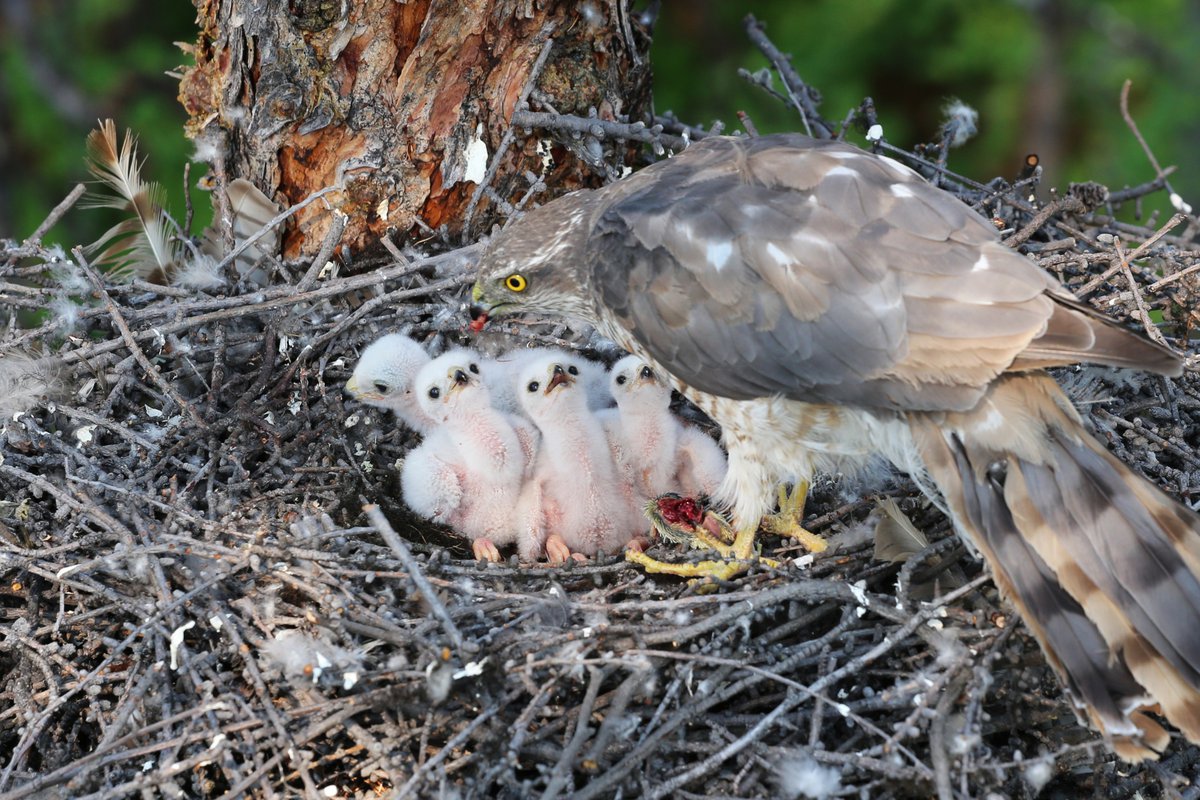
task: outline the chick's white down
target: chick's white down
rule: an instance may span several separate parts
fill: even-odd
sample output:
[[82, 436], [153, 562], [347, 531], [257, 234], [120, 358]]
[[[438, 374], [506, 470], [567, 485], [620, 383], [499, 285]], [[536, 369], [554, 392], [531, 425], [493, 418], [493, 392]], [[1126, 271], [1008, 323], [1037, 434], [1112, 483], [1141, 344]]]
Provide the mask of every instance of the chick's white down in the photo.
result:
[[538, 427], [542, 436], [533, 477], [526, 485], [521, 504], [521, 553], [527, 558], [544, 550], [551, 561], [560, 561], [572, 554], [614, 553], [632, 540], [642, 526], [630, 518], [602, 424], [588, 407], [586, 392], [580, 380], [568, 373], [567, 366], [556, 354], [531, 359], [518, 374], [519, 400], [526, 413]]
[[686, 495], [712, 494], [724, 477], [726, 466], [724, 453], [714, 441], [698, 429], [685, 424], [670, 412], [671, 388], [648, 364], [636, 356], [628, 356], [615, 363], [610, 371], [610, 386], [618, 407], [600, 413], [622, 479], [633, 488], [640, 508], [649, 500], [668, 492], [676, 492]]
[[477, 558], [499, 560], [499, 547], [516, 543], [522, 559], [561, 561], [573, 555], [617, 551], [648, 528], [642, 514], [646, 501], [664, 492], [711, 493], [724, 475], [725, 455], [704, 433], [679, 421], [669, 410], [670, 390], [639, 358], [626, 357], [607, 372], [601, 364], [560, 348], [517, 349], [493, 359], [469, 349], [454, 348], [434, 359], [411, 337], [396, 333], [383, 336], [364, 350], [345, 389], [360, 401], [394, 411], [405, 424], [424, 435], [426, 441], [408, 454], [401, 475], [403, 498], [413, 511], [471, 540]]
[[406, 457], [400, 479], [405, 502], [416, 512], [432, 520], [452, 527], [456, 532], [472, 540], [475, 557], [499, 561], [498, 547], [515, 542], [517, 529], [514, 513], [533, 456], [533, 434], [527, 425], [494, 408], [477, 364], [468, 351], [453, 351], [430, 361], [417, 373], [414, 386], [420, 408], [434, 423], [422, 444]]
[[556, 347], [511, 350], [491, 361], [485, 369], [485, 376], [493, 393], [493, 402], [497, 407], [510, 413], [525, 414], [519, 399], [520, 392], [519, 378], [523, 370], [535, 360], [553, 356], [561, 362], [572, 377], [581, 379], [586, 390], [588, 407], [594, 411], [612, 406], [613, 397], [608, 384], [608, 375], [603, 365], [572, 352]]
[[413, 384], [419, 370], [430, 362], [430, 356], [415, 340], [402, 334], [395, 333], [382, 336], [363, 351], [345, 388], [346, 392], [362, 402], [393, 411], [403, 424], [424, 435], [433, 427], [433, 421], [421, 407], [413, 390]]

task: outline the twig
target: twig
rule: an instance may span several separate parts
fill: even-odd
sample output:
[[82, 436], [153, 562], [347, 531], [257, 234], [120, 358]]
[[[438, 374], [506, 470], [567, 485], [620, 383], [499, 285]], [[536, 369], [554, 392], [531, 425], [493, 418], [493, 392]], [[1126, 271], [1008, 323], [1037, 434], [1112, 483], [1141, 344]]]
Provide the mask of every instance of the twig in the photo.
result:
[[961, 695], [968, 682], [968, 676], [960, 675], [950, 682], [944, 691], [936, 706], [934, 719], [931, 724], [929, 738], [930, 742], [930, 755], [935, 775], [935, 786], [939, 800], [955, 800], [950, 777], [950, 757], [949, 748], [946, 738], [946, 729], [954, 704]]
[[573, 768], [573, 763], [587, 737], [589, 730], [588, 724], [601, 684], [608, 673], [606, 669], [589, 668], [590, 677], [587, 691], [576, 713], [576, 727], [571, 739], [560, 755], [548, 780], [546, 789], [541, 796], [541, 800], [554, 800], [561, 792]]
[[769, 713], [758, 721], [749, 731], [708, 758], [700, 762], [693, 767], [673, 777], [654, 789], [648, 796], [654, 800], [668, 795], [732, 757], [754, 742], [783, 715], [800, 704], [801, 693], [789, 691], [784, 701], [780, 703]]
[[54, 207], [44, 220], [40, 223], [30, 236], [28, 241], [35, 243], [40, 243], [41, 239], [75, 204], [86, 190], [86, 185], [81, 183], [76, 185], [68, 195]]
[[235, 246], [231, 248], [215, 268], [218, 272], [224, 270], [238, 258], [241, 254], [287, 219], [317, 200], [334, 191], [340, 191], [342, 187], [330, 186], [311, 193], [304, 199], [278, 214], [257, 231]]
[[1164, 187], [1174, 195], [1174, 191], [1166, 179], [1168, 173], [1163, 170], [1148, 144], [1139, 129], [1129, 110], [1128, 100], [1132, 83], [1131, 79], [1126, 79], [1121, 89], [1119, 105], [1122, 117], [1138, 142], [1151, 165], [1155, 171], [1157, 180], [1161, 180]]
[[794, 107], [800, 114], [807, 134], [824, 140], [832, 137], [832, 130], [820, 116], [812, 97], [812, 91], [800, 77], [791, 64], [789, 57], [783, 54], [765, 34], [765, 26], [751, 14], [744, 18], [744, 29], [749, 39], [767, 58], [779, 74]]
[[371, 504], [363, 507], [373, 528], [381, 534], [388, 545], [401, 561], [415, 587], [440, 623], [457, 650], [462, 650], [464, 642], [462, 635], [448, 613], [432, 586], [425, 577], [407, 545], [396, 533], [382, 513], [377, 505]]
[[[485, 187], [490, 186], [514, 138], [516, 125], [511, 121], [491, 158], [485, 175], [470, 199], [463, 217], [463, 244], [468, 243], [472, 222]], [[538, 55], [530, 69], [530, 73], [514, 108], [514, 114], [525, 109], [530, 95], [556, 41], [551, 38], [546, 38]], [[551, 30], [550, 26], [545, 26], [539, 35], [548, 36]]]
[[1143, 425], [1121, 418], [1101, 408], [1097, 408], [1093, 413], [1100, 418], [1114, 425], [1134, 432], [1143, 436], [1180, 457], [1194, 469], [1200, 470], [1200, 459], [1195, 454], [1183, 449], [1173, 442], [1161, 436]]
[[1166, 177], [1172, 174], [1178, 169], [1173, 165], [1165, 168], [1160, 176], [1148, 182], [1124, 189], [1111, 192], [1106, 201], [1111, 204], [1117, 204], [1136, 199], [1160, 190], [1167, 186]]
[[1200, 262], [1163, 278], [1150, 285], [1147, 290], [1152, 292], [1156, 291], [1169, 284], [1200, 271]]
[[642, 122], [625, 123], [595, 118], [545, 112], [520, 111], [514, 113], [512, 120], [514, 127], [537, 128], [603, 139], [625, 140], [664, 145], [676, 150], [683, 149], [687, 143], [683, 138], [663, 133], [662, 126], [657, 124], [648, 127]]
[[[448, 261], [470, 256], [478, 250], [476, 245], [425, 259], [410, 265], [401, 265], [331, 281], [302, 294], [293, 294], [293, 286], [276, 287], [252, 294], [235, 297], [196, 300], [186, 307], [174, 306], [156, 310], [156, 315], [182, 317], [177, 321], [162, 325], [155, 331], [144, 331], [136, 335], [136, 339], [149, 340], [161, 335], [173, 334], [215, 321], [251, 314], [257, 314], [277, 308], [288, 308], [306, 302], [322, 300], [376, 284]], [[59, 355], [68, 364], [121, 348], [123, 343], [118, 340], [85, 345]], [[406, 291], [397, 298], [403, 298], [431, 294], [462, 283], [464, 278], [458, 277]], [[186, 315], [206, 309], [217, 309], [204, 314]]]
[[1150, 318], [1148, 309], [1142, 296], [1141, 289], [1133, 274], [1126, 254], [1119, 238], [1114, 238], [1114, 245], [1118, 263], [1124, 275], [1135, 304], [1140, 321], [1150, 338], [1158, 343], [1170, 347], [1161, 331], [1155, 326]]
[[313, 258], [308, 269], [296, 286], [296, 292], [301, 293], [308, 290], [315, 281], [328, 262], [339, 242], [348, 220], [347, 216], [339, 211], [334, 211], [329, 228], [317, 253]]
[[185, 400], [171, 384], [166, 381], [142, 351], [118, 307], [108, 292], [103, 282], [85, 258], [81, 247], [77, 247], [72, 250], [72, 254], [80, 268], [94, 285], [114, 324], [118, 329], [125, 344], [148, 378], [182, 410], [186, 413], [200, 429], [207, 429], [207, 424], [189, 402]]
[[1011, 248], [1015, 248], [1027, 240], [1044, 226], [1051, 218], [1063, 213], [1079, 213], [1085, 210], [1083, 203], [1073, 195], [1068, 194], [1058, 198], [1041, 209], [1037, 213], [1022, 229], [1005, 239], [1004, 243]]
[[505, 705], [516, 697], [516, 693], [512, 692], [504, 702], [491, 705], [479, 714], [466, 726], [443, 746], [433, 758], [421, 765], [420, 769], [416, 770], [410, 779], [398, 790], [394, 796], [396, 800], [401, 800], [412, 795], [415, 789], [419, 787], [426, 774], [443, 761], [467, 739], [476, 729], [493, 716]]
[[1181, 213], [1176, 213], [1162, 226], [1146, 239], [1128, 255], [1128, 261], [1135, 261], [1142, 256], [1172, 229], [1188, 219], [1188, 215]]
[[183, 227], [183, 237], [190, 240], [194, 218], [194, 208], [191, 191], [192, 189], [190, 175], [192, 163], [188, 160], [184, 165], [182, 185], [185, 203], [185, 215]]
[[[1139, 258], [1161, 239], [1186, 216], [1177, 213], [1165, 225], [1161, 227], [1149, 237], [1128, 256], [1128, 260], [1132, 261]], [[1085, 297], [1107, 282], [1122, 269], [1119, 259], [1103, 273], [1095, 277], [1086, 284], [1075, 291], [1076, 296]], [[1164, 279], [1150, 286], [1148, 290], [1153, 291], [1160, 285], [1168, 283], [1169, 279]], [[1171, 279], [1182, 276], [1182, 272], [1170, 276]], [[1113, 261], [1111, 256], [1104, 256], [1105, 260]]]

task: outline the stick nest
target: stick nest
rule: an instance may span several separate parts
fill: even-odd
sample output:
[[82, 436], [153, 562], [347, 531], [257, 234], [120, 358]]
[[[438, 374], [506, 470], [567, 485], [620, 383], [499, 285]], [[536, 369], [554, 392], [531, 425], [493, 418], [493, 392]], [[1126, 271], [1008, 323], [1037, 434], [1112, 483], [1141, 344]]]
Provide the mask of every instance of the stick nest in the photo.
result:
[[[3, 244], [3, 299], [12, 313], [3, 348], [10, 358], [36, 345], [53, 365], [55, 388], [37, 407], [5, 420], [0, 435], [0, 604], [0, 797], [484, 797], [796, 797], [797, 787], [855, 798], [1033, 796], [1043, 783], [1048, 796], [1169, 797], [1200, 776], [1200, 750], [1177, 744], [1158, 763], [1131, 769], [1114, 761], [1092, 734], [1079, 726], [1035, 644], [939, 514], [902, 478], [872, 490], [893, 498], [933, 543], [902, 565], [876, 560], [867, 537], [874, 500], [835, 476], [818, 483], [810, 499], [808, 525], [841, 545], [809, 563], [787, 542], [766, 538], [765, 553], [785, 562], [713, 587], [647, 576], [614, 557], [563, 567], [474, 563], [464, 543], [405, 512], [397, 488], [398, 464], [415, 440], [384, 413], [350, 402], [340, 391], [362, 346], [388, 330], [465, 344], [463, 298], [475, 247], [413, 253], [343, 278], [280, 265], [271, 288], [204, 295], [145, 285], [108, 285], [91, 270], [74, 330], [20, 315], [58, 296], [41, 278], [67, 261], [35, 239]], [[1117, 222], [1114, 201], [1134, 202], [1166, 181], [1105, 195], [1093, 186], [1031, 202], [1036, 180], [976, 184], [947, 173], [938, 144], [900, 156], [1007, 230], [1007, 236], [1096, 306], [1137, 326], [1164, 318], [1176, 344], [1188, 341], [1197, 306], [1196, 227]], [[1194, 505], [1200, 480], [1200, 393], [1194, 371], [1175, 381], [1080, 367], [1060, 375], [1110, 448], [1150, 479]], [[588, 342], [566, 328], [506, 322], [506, 344]], [[698, 132], [664, 120], [667, 135]]]

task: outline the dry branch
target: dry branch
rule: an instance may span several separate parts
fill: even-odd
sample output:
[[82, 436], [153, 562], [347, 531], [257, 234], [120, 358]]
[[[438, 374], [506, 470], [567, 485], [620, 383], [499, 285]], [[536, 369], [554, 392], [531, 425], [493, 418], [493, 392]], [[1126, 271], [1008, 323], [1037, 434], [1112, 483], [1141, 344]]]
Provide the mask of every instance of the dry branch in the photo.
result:
[[[478, 247], [391, 245], [393, 261], [357, 264], [362, 273], [344, 277], [324, 268], [339, 246], [332, 233], [316, 257], [285, 265], [284, 284], [214, 296], [146, 284], [112, 285], [75, 255], [87, 288], [75, 288], [73, 329], [52, 318], [17, 325], [15, 309], [47, 307], [66, 291], [49, 272], [69, 266], [38, 240], [0, 242], [0, 301], [11, 315], [0, 354], [37, 345], [60, 364], [66, 390], [4, 424], [0, 436], [0, 753], [0, 798], [184, 796], [374, 796], [547, 797], [778, 797], [781, 765], [801, 760], [837, 770], [843, 795], [881, 797], [1026, 796], [1030, 760], [1047, 762], [1057, 791], [1111, 797], [1162, 796], [1175, 774], [1200, 782], [1200, 751], [1176, 744], [1156, 769], [1118, 766], [1073, 716], [1040, 653], [981, 570], [905, 480], [870, 487], [826, 477], [813, 488], [808, 526], [844, 543], [808, 564], [788, 541], [766, 540], [779, 569], [760, 566], [726, 584], [701, 588], [648, 576], [611, 557], [562, 568], [472, 562], [465, 544], [406, 513], [397, 493], [397, 465], [415, 442], [392, 418], [344, 398], [341, 388], [362, 346], [384, 331], [403, 330], [438, 347], [472, 343], [486, 349], [553, 342], [586, 349], [596, 341], [559, 323], [506, 325], [495, 339], [469, 340], [460, 308]], [[1073, 202], [1029, 200], [1037, 181], [972, 181], [926, 157], [880, 145], [996, 220], [1027, 251], [1108, 314], [1159, 330], [1168, 343], [1195, 352], [1189, 332], [1200, 299], [1199, 242], [1172, 234], [1179, 218], [1155, 229], [1118, 221]], [[1114, 452], [1187, 503], [1200, 502], [1200, 386], [1193, 371], [1174, 382], [1083, 368], [1060, 375]], [[667, 119], [652, 127], [523, 109], [505, 135], [514, 145], [527, 134], [677, 146], [713, 131]], [[933, 543], [903, 566], [875, 561], [860, 531], [873, 504], [868, 492], [893, 497]], [[813, 96], [759, 27], [750, 27], [810, 125], [818, 122]], [[915, 591], [951, 568], [965, 573], [961, 588], [928, 603]], [[1108, 202], [1134, 200], [1165, 185], [1164, 174]], [[846, 119], [874, 117], [866, 103]]]

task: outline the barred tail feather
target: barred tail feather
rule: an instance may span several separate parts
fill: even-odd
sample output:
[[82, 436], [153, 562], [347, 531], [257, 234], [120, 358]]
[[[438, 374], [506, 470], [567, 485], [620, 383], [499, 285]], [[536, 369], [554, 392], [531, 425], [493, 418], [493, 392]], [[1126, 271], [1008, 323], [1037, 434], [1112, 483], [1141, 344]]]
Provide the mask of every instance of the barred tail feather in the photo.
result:
[[1200, 546], [1200, 518], [1139, 477], [1092, 438], [1050, 377], [1036, 373], [1004, 377], [977, 408], [960, 414], [910, 416], [914, 438], [926, 472], [937, 485], [960, 530], [985, 556], [1002, 590], [1017, 607], [1063, 681], [1081, 716], [1101, 731], [1121, 757], [1133, 761], [1157, 757], [1169, 741], [1165, 730], [1139, 709], [1154, 705], [1193, 742], [1200, 742]]

